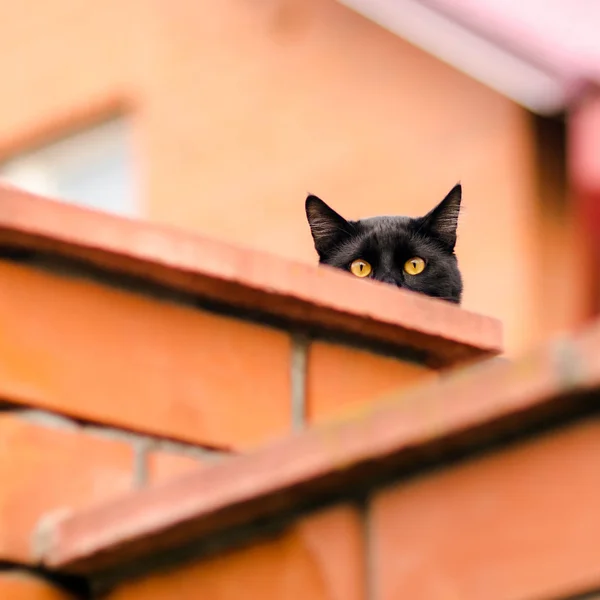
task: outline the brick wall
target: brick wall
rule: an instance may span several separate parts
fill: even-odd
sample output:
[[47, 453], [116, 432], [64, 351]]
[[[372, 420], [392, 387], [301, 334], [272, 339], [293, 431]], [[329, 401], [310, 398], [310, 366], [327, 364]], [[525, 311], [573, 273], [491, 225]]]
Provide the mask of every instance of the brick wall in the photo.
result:
[[9, 566], [0, 572], [0, 583], [32, 597], [52, 597], [51, 586], [80, 595], [88, 580], [70, 579], [70, 569], [48, 572], [35, 568], [45, 559], [56, 523], [131, 492], [155, 487], [189, 473], [201, 472], [238, 454], [283, 441], [312, 426], [368, 412], [377, 397], [436, 379], [453, 367], [493, 356], [501, 352], [501, 330], [498, 322], [442, 302], [359, 280], [329, 269], [318, 269], [155, 225], [145, 224], [71, 207], [6, 188], [0, 191], [0, 398], [0, 561]]
[[[289, 517], [272, 530], [262, 524], [246, 531], [242, 541], [228, 531], [230, 547], [214, 554], [199, 543], [188, 555], [161, 551], [158, 538], [149, 537], [148, 544], [158, 546], [154, 556], [150, 549], [140, 571], [97, 571], [91, 562], [83, 572], [98, 575], [100, 585], [110, 580], [108, 597], [112, 600], [162, 599], [174, 594], [183, 600], [197, 598], [200, 593], [217, 600], [245, 598], [338, 600], [394, 600], [398, 599], [443, 600], [447, 598], [504, 600], [508, 599], [571, 598], [600, 587], [597, 545], [600, 528], [597, 508], [600, 501], [600, 478], [597, 465], [600, 454], [600, 421], [595, 417], [464, 462], [407, 476], [382, 488], [364, 486], [365, 500], [357, 502], [352, 494], [302, 515]], [[73, 543], [80, 548], [85, 535], [95, 538], [91, 513], [77, 534], [65, 533], [64, 550]], [[137, 510], [144, 511], [151, 495], [138, 497]], [[132, 504], [126, 517], [137, 519]], [[99, 535], [109, 547], [115, 541]], [[120, 518], [118, 506], [114, 506], [115, 520]], [[199, 474], [195, 480], [199, 486], [203, 480]], [[173, 492], [184, 494], [183, 486]], [[199, 533], [195, 541], [204, 541]]]
[[600, 326], [554, 342], [512, 363], [496, 356], [502, 351], [500, 323], [451, 305], [330, 270], [312, 267], [159, 226], [120, 219], [63, 205], [10, 189], [0, 189], [0, 482], [0, 594], [6, 598], [142, 600], [163, 598], [233, 600], [241, 599], [428, 600], [506, 600], [571, 599], [600, 590], [598, 551], [600, 491], [598, 397], [600, 386]]
[[9, 189], [0, 189], [0, 398], [0, 593], [7, 598], [136, 600], [166, 598], [262, 599], [415, 600], [506, 600], [571, 599], [600, 590], [597, 543], [600, 530], [599, 427], [597, 401], [600, 385], [600, 326], [557, 341], [513, 363], [494, 357], [501, 352], [501, 328], [496, 321], [436, 300], [177, 231], [77, 209]]
[[429, 600], [592, 599], [600, 590], [597, 542], [600, 531], [600, 469], [600, 423], [597, 403], [600, 392], [600, 324], [573, 338], [560, 340], [514, 363], [493, 360], [457, 370], [433, 382], [390, 394], [361, 415], [334, 421], [222, 463], [57, 521], [49, 534], [43, 554], [45, 565], [87, 578], [96, 592], [112, 600], [150, 600], [172, 596], [192, 600], [200, 594], [220, 600], [249, 598], [274, 599]]

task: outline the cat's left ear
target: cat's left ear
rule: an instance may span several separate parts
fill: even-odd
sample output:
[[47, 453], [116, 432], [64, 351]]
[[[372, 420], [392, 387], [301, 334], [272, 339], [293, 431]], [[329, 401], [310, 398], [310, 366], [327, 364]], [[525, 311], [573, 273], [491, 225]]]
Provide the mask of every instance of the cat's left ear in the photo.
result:
[[440, 241], [452, 252], [456, 244], [457, 234], [456, 236], [462, 196], [462, 187], [460, 183], [455, 185], [443, 200], [423, 218], [423, 222], [429, 233]]
[[337, 245], [351, 237], [354, 233], [354, 226], [335, 211], [319, 198], [313, 195], [309, 195], [306, 199], [305, 204], [306, 215], [308, 220], [315, 247], [320, 258], [322, 259]]

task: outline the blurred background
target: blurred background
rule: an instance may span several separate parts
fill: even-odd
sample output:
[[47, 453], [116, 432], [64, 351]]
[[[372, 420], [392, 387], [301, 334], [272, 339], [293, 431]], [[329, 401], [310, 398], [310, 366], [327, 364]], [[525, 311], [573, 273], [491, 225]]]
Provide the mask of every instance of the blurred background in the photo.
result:
[[595, 86], [600, 80], [600, 3], [590, 0], [223, 0], [109, 0], [93, 4], [72, 0], [0, 2], [0, 69], [3, 79], [0, 101], [0, 178], [29, 190], [120, 215], [166, 223], [303, 262], [317, 262], [304, 213], [306, 192], [316, 193], [349, 219], [382, 214], [424, 214], [459, 180], [463, 183], [464, 211], [457, 250], [465, 279], [464, 307], [502, 319], [510, 355], [556, 332], [575, 327], [597, 313], [598, 260], [594, 245], [600, 184], [600, 101]]

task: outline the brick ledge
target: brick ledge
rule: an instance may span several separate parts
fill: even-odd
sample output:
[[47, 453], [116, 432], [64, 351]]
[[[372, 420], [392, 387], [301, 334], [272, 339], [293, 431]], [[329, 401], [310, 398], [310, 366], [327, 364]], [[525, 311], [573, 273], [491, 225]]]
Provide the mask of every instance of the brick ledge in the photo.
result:
[[117, 273], [131, 275], [236, 308], [255, 311], [304, 326], [324, 328], [340, 334], [351, 334], [375, 341], [423, 352], [426, 362], [435, 367], [445, 366], [498, 354], [502, 351], [502, 329], [499, 321], [464, 310], [448, 303], [373, 282], [358, 281], [338, 271], [288, 261], [268, 254], [241, 248], [169, 227], [121, 218], [38, 197], [10, 187], [0, 186], [0, 246], [53, 254], [96, 266]]
[[130, 495], [99, 508], [79, 513], [56, 523], [47, 534], [40, 560], [50, 568], [88, 574], [109, 571], [198, 540], [220, 536], [247, 523], [269, 521], [361, 486], [364, 492], [387, 475], [396, 478], [421, 467], [485, 447], [490, 443], [510, 439], [555, 422], [597, 412], [597, 403], [587, 392], [600, 389], [600, 323], [577, 337], [557, 341], [515, 363], [493, 360], [454, 372], [441, 380], [408, 392], [398, 393], [348, 418], [301, 434], [255, 452], [230, 459], [221, 464], [184, 477], [159, 488]]

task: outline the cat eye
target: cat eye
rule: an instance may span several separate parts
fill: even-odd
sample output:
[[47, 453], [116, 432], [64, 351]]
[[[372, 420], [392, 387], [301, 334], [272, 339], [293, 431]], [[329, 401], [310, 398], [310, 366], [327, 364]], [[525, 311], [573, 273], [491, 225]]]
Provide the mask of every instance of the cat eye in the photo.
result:
[[350, 267], [350, 271], [356, 276], [361, 278], [366, 277], [371, 273], [372, 269], [371, 265], [366, 261], [362, 259], [356, 259], [351, 263]]
[[417, 275], [423, 272], [425, 268], [426, 264], [422, 258], [418, 257], [414, 257], [405, 262], [404, 266], [404, 270], [407, 274], [412, 275]]

